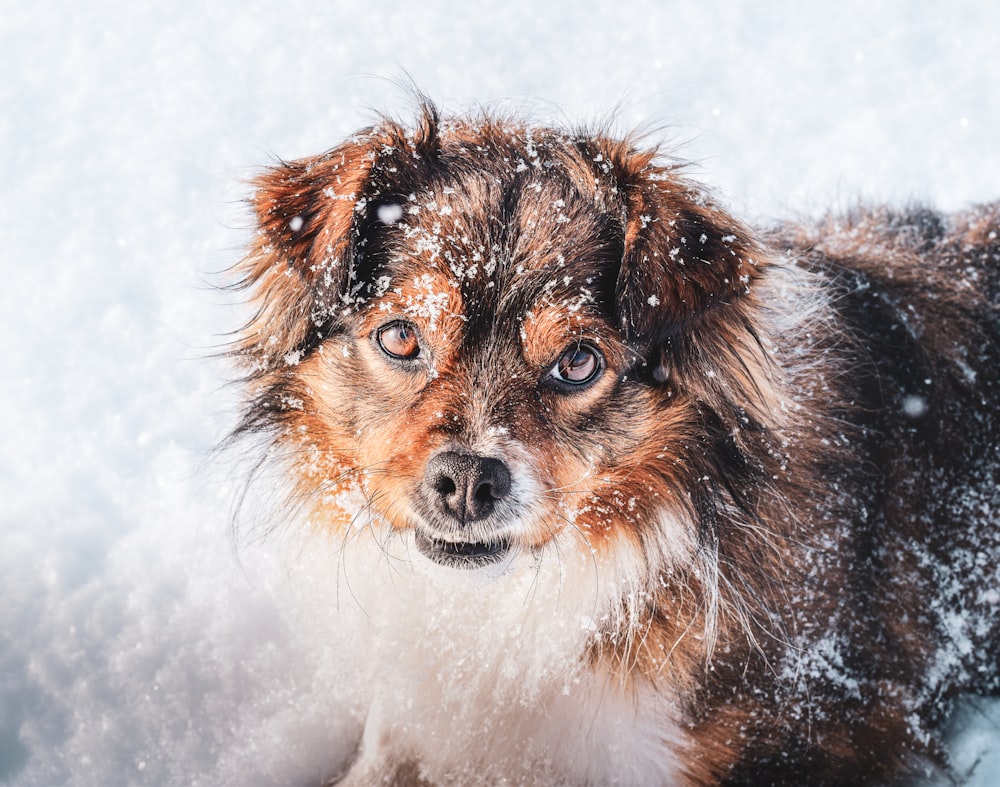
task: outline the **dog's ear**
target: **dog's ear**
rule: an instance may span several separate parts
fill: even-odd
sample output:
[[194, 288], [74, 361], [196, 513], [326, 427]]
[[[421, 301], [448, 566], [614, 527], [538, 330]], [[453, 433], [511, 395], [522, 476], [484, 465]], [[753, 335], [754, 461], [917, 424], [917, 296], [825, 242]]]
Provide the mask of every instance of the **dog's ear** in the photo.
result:
[[623, 146], [608, 151], [607, 158], [614, 163], [613, 176], [623, 203], [624, 250], [616, 281], [615, 307], [622, 336], [644, 356], [653, 379], [660, 385], [671, 379], [720, 413], [759, 410], [767, 405], [767, 374], [754, 319], [754, 283], [766, 268], [767, 254], [748, 229], [715, 204], [702, 188], [684, 178], [674, 166], [657, 163], [656, 152], [638, 153]]
[[255, 193], [251, 201], [258, 233], [239, 269], [242, 278], [237, 286], [249, 290], [257, 311], [243, 331], [237, 351], [253, 369], [264, 371], [281, 362], [294, 364], [327, 335], [343, 327], [345, 318], [371, 294], [387, 227], [400, 217], [398, 207], [426, 168], [432, 167], [439, 151], [439, 114], [433, 103], [418, 95], [418, 120], [411, 131], [388, 118], [321, 156], [281, 163], [254, 179]]
[[674, 168], [654, 164], [651, 156], [632, 156], [618, 165], [626, 203], [624, 254], [616, 285], [616, 302], [621, 330], [630, 341], [649, 346], [660, 344], [667, 338], [685, 330], [694, 321], [719, 308], [736, 303], [749, 293], [752, 282], [758, 275], [762, 252], [748, 230], [713, 203], [703, 191], [680, 176]]
[[[345, 318], [371, 294], [386, 228], [400, 216], [398, 208], [422, 168], [432, 166], [439, 146], [437, 109], [428, 101], [421, 101], [417, 124], [411, 132], [388, 118], [321, 156], [277, 164], [252, 181], [256, 191], [251, 201], [258, 233], [238, 270], [242, 277], [237, 287], [248, 290], [257, 311], [243, 331], [237, 351], [255, 369], [263, 371], [282, 361], [294, 364], [327, 335], [343, 327]], [[380, 210], [391, 203], [392, 210]]]
[[239, 286], [249, 290], [256, 312], [243, 330], [238, 352], [261, 371], [272, 367], [279, 359], [293, 364], [323, 331], [329, 331], [346, 305], [343, 298], [356, 266], [356, 249], [359, 232], [359, 215], [364, 212], [373, 158], [370, 143], [360, 137], [318, 157], [279, 163], [253, 180], [255, 190], [251, 203], [258, 231], [239, 269], [242, 276]]

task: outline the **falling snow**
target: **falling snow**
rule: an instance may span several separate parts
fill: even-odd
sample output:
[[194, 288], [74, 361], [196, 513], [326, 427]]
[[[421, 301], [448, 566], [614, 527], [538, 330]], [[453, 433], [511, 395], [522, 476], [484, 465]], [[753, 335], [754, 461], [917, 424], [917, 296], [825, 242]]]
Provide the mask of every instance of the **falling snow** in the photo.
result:
[[[517, 0], [461, 18], [438, 0], [414, 7], [292, 5], [280, 15], [256, 1], [193, 8], [57, 3], [8, 3], [0, 35], [8, 76], [0, 89], [4, 269], [0, 465], [0, 782], [20, 787], [68, 784], [317, 784], [351, 753], [359, 724], [350, 691], [338, 691], [352, 651], [336, 641], [336, 611], [349, 593], [326, 549], [268, 521], [269, 497], [242, 501], [255, 522], [232, 548], [229, 516], [242, 470], [210, 453], [235, 418], [231, 370], [214, 357], [245, 312], [205, 286], [206, 277], [231, 265], [250, 233], [242, 204], [256, 165], [326, 149], [371, 120], [370, 106], [408, 111], [394, 82], [404, 68], [430, 95], [465, 106], [509, 96], [538, 96], [538, 110], [583, 121], [617, 107], [623, 127], [665, 125], [690, 144], [680, 152], [699, 162], [695, 173], [751, 216], [779, 216], [856, 197], [902, 203], [922, 197], [948, 210], [999, 197], [1000, 66], [995, 53], [1000, 11], [976, 2], [956, 2], [941, 16], [903, 2], [794, 8], [774, 1], [734, 8], [718, 0], [688, 6], [531, 4]], [[953, 755], [972, 786], [1000, 783], [1000, 704], [972, 703], [954, 721]], [[940, 616], [958, 646], [934, 664], [935, 676], [961, 668], [962, 649], [983, 608], [1000, 604], [998, 571], [968, 550], [963, 564], [991, 579], [978, 608]], [[993, 488], [971, 488], [953, 502], [974, 518], [1000, 506]], [[801, 667], [850, 678], [832, 640]], [[398, 194], [404, 205], [381, 205], [377, 217], [388, 224], [430, 207]], [[907, 416], [922, 416], [920, 392], [903, 391], [898, 401]], [[546, 165], [534, 146], [527, 160], [510, 162], [523, 176]], [[412, 307], [442, 317], [444, 307], [430, 292]], [[569, 638], [598, 624], [581, 612], [563, 634]], [[330, 199], [356, 201], [346, 186], [330, 188]], [[293, 233], [307, 228], [304, 215], [287, 219]], [[491, 249], [476, 262], [492, 276]]]

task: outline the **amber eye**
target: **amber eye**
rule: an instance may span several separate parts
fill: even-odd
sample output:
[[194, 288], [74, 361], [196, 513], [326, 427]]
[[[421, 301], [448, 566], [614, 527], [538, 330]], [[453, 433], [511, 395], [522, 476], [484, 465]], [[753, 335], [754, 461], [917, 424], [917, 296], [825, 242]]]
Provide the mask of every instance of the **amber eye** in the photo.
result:
[[386, 355], [399, 360], [414, 360], [420, 355], [421, 349], [418, 336], [414, 327], [405, 322], [397, 321], [388, 324], [379, 329], [377, 333], [377, 341], [380, 348]]
[[603, 359], [597, 350], [585, 344], [575, 344], [566, 350], [556, 363], [550, 369], [548, 375], [558, 383], [568, 386], [577, 387], [585, 386], [597, 379], [603, 369]]

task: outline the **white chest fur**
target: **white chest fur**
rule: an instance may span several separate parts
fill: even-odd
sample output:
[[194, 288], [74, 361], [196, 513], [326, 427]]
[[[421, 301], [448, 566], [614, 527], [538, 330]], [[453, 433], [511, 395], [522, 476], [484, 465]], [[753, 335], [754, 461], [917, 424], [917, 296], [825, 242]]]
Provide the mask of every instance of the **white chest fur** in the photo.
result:
[[379, 544], [362, 537], [348, 549], [341, 564], [341, 633], [356, 678], [357, 706], [366, 719], [363, 742], [343, 784], [396, 783], [417, 777], [429, 784], [677, 784], [675, 751], [683, 744], [670, 694], [647, 686], [624, 685], [620, 677], [606, 674], [586, 663], [587, 646], [616, 601], [617, 578], [588, 556], [550, 552], [545, 559], [515, 558], [497, 576], [425, 565], [402, 538]]

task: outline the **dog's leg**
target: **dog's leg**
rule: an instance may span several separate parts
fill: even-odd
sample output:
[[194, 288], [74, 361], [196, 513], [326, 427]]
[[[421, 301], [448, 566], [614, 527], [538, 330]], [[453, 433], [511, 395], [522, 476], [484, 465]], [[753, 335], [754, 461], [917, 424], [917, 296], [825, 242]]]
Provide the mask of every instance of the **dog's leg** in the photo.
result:
[[382, 722], [388, 716], [382, 702], [376, 700], [370, 709], [364, 725], [364, 732], [353, 755], [345, 765], [345, 770], [324, 783], [324, 787], [434, 787], [420, 776], [418, 763], [394, 751], [388, 725]]
[[434, 787], [430, 783], [422, 779], [419, 774], [419, 767], [414, 763], [407, 763], [400, 765], [389, 765], [383, 764], [374, 770], [368, 766], [373, 765], [360, 760], [345, 774], [332, 781], [326, 782], [323, 787]]

